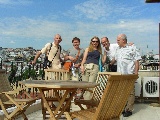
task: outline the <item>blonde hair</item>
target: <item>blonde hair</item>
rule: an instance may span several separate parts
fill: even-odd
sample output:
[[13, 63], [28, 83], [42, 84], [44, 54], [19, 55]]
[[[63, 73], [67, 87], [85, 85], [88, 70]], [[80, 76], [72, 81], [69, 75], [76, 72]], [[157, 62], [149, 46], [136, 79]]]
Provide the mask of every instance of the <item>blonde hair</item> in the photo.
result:
[[93, 36], [95, 37], [91, 38], [90, 44], [88, 48], [89, 53], [90, 52], [94, 51], [93, 47], [92, 42], [93, 39], [97, 39], [98, 40], [98, 44], [97, 49], [100, 53], [101, 54], [102, 54], [102, 50], [100, 42], [100, 40], [97, 36]]

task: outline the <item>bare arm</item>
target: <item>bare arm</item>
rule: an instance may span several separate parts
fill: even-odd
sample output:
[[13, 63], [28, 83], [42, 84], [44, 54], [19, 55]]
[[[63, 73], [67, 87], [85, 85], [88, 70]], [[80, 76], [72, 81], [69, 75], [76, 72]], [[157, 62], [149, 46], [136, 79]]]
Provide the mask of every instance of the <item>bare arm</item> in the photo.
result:
[[65, 55], [64, 58], [65, 62], [66, 60], [70, 60], [73, 61], [74, 59], [74, 57], [67, 55]]
[[42, 53], [40, 50], [39, 53], [38, 51], [33, 61], [32, 60], [32, 64], [35, 64], [37, 60]]
[[102, 55], [102, 63], [104, 66], [105, 61], [106, 63], [107, 55], [107, 54], [104, 50], [104, 55]]
[[138, 74], [139, 68], [139, 61], [137, 59], [135, 62], [135, 70], [134, 74]]
[[81, 64], [81, 68], [80, 66], [82, 74], [84, 73], [85, 67], [84, 69], [84, 64], [86, 61], [88, 53], [88, 48], [86, 48], [84, 53], [83, 58]]
[[113, 65], [116, 61], [114, 56], [110, 63], [110, 65]]

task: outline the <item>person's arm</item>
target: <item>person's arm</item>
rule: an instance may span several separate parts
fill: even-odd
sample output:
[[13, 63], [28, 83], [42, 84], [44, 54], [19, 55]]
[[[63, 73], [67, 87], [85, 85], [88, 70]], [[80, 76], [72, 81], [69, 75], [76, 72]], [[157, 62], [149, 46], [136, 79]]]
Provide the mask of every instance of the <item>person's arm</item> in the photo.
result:
[[139, 51], [135, 45], [133, 47], [132, 45], [132, 50], [133, 48], [135, 53], [134, 54], [134, 59], [135, 69], [134, 74], [138, 74], [139, 68], [139, 60], [141, 60], [142, 59], [140, 54]]
[[74, 59], [74, 57], [67, 55], [64, 56], [64, 61], [68, 60], [73, 61]]
[[64, 61], [68, 60], [69, 58], [69, 56], [67, 55], [64, 56]]
[[84, 69], [84, 64], [86, 61], [88, 53], [88, 48], [86, 48], [84, 53], [83, 57], [80, 68], [81, 68], [82, 75], [83, 73], [84, 75], [85, 67]]
[[116, 61], [114, 56], [110, 63], [110, 65], [113, 65]]
[[82, 53], [80, 55], [78, 59], [79, 61], [76, 65], [75, 63], [75, 67], [78, 68], [82, 65], [81, 64], [83, 57], [84, 53], [84, 49], [81, 49]]
[[32, 64], [35, 64], [37, 60], [40, 56], [42, 54], [46, 54], [48, 49], [47, 48], [52, 44], [48, 43], [47, 43], [43, 49], [42, 47], [42, 50], [37, 52], [35, 57], [33, 61], [32, 60]]
[[107, 58], [107, 54], [105, 50], [104, 53], [102, 56], [102, 63], [104, 66], [104, 62], [105, 63]]
[[64, 57], [64, 61], [68, 60], [73, 61], [74, 59], [75, 58], [69, 55], [70, 51], [71, 50], [67, 50], [67, 53]]
[[32, 60], [32, 64], [35, 64], [37, 60], [40, 56], [42, 53], [40, 50], [39, 53], [38, 51], [33, 61]]
[[139, 68], [139, 60], [137, 60], [133, 63], [135, 63], [135, 69], [134, 74], [138, 74]]
[[131, 46], [135, 44], [133, 42], [129, 42], [128, 45], [129, 46]]

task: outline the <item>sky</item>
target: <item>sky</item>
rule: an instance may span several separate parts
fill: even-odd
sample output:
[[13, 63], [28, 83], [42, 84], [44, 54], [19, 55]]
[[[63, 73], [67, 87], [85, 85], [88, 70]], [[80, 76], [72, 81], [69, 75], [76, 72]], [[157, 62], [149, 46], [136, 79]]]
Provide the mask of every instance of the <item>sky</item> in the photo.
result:
[[71, 42], [74, 37], [79, 37], [81, 41], [81, 48], [85, 48], [88, 47], [90, 41], [93, 36], [97, 36], [101, 39], [102, 37], [107, 36], [112, 44], [116, 42], [117, 35], [123, 33], [127, 35], [128, 42], [133, 42], [137, 47], [142, 55], [144, 55], [148, 52], [152, 52], [155, 54], [159, 54], [159, 35], [160, 13], [160, 3], [145, 3], [145, 0], [0, 0], [0, 47], [5, 48], [21, 48], [32, 47], [35, 49], [40, 49], [44, 47], [47, 42], [53, 42], [53, 38], [56, 33], [60, 34], [62, 38], [62, 42], [60, 43], [63, 49], [68, 50], [66, 49], [72, 48], [72, 42]]

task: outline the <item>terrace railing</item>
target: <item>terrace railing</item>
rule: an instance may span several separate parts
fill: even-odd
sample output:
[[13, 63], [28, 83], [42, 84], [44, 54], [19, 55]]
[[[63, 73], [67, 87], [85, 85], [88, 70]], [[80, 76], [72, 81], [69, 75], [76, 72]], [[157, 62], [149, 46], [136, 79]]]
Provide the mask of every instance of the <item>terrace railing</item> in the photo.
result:
[[[26, 63], [22, 61], [6, 62], [2, 62], [2, 59], [0, 62], [0, 69], [5, 69], [6, 73], [7, 76], [11, 86], [12, 86], [13, 89], [18, 89], [24, 86], [19, 85], [18, 82], [24, 80], [32, 80], [30, 79], [42, 80], [44, 77], [43, 63], [37, 63], [36, 65], [32, 65], [28, 63]], [[34, 88], [35, 89], [28, 89], [28, 93], [32, 94], [34, 98], [38, 96], [38, 89]]]

